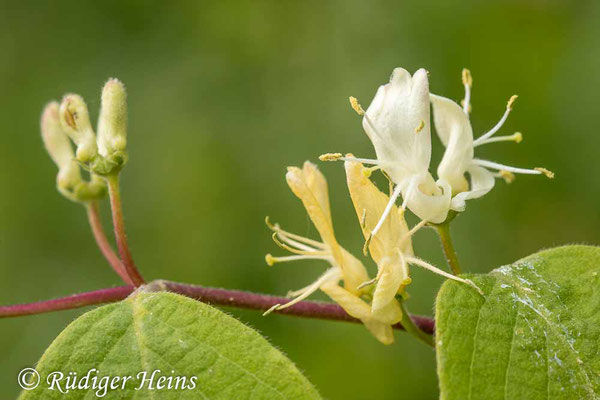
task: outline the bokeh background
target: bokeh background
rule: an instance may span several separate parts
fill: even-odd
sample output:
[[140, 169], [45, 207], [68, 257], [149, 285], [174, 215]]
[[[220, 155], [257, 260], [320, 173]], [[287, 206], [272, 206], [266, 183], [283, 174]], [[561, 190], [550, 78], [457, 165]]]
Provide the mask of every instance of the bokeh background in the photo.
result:
[[[130, 161], [123, 173], [124, 206], [132, 252], [147, 279], [158, 278], [278, 294], [309, 284], [325, 267], [311, 262], [266, 267], [263, 256], [268, 252], [278, 253], [263, 222], [265, 214], [299, 234], [316, 235], [300, 204], [285, 185], [284, 168], [333, 150], [371, 156], [374, 152], [347, 100], [353, 94], [367, 106], [378, 85], [385, 83], [393, 67], [428, 68], [432, 91], [457, 100], [462, 97], [461, 68], [469, 66], [474, 76], [472, 124], [479, 134], [497, 123], [511, 94], [521, 95], [503, 133], [523, 132], [525, 139], [521, 144], [504, 143], [478, 149], [480, 156], [516, 166], [545, 166], [556, 172], [555, 180], [520, 175], [510, 187], [502, 182], [485, 198], [468, 203], [467, 211], [453, 222], [454, 239], [464, 268], [472, 272], [486, 272], [544, 248], [571, 243], [597, 244], [600, 224], [599, 108], [600, 100], [600, 2], [531, 0], [507, 1], [203, 1], [2, 2], [0, 12], [0, 302], [4, 304], [39, 300], [118, 284], [118, 280], [97, 251], [88, 228], [83, 208], [62, 198], [55, 190], [55, 168], [43, 149], [37, 124], [44, 104], [70, 91], [84, 95], [95, 120], [101, 86], [108, 77], [118, 77], [128, 85], [130, 112]], [[229, 310], [232, 314], [260, 331], [294, 360], [327, 399], [433, 399], [438, 397], [434, 352], [400, 332], [393, 346], [381, 346], [361, 326]], [[17, 395], [16, 375], [21, 368], [33, 365], [55, 336], [84, 310], [0, 320], [0, 394], [7, 399]], [[320, 164], [330, 183], [334, 222], [340, 242], [358, 256], [363, 242], [345, 185], [342, 164]], [[415, 269], [409, 308], [416, 313], [431, 314], [441, 278]], [[414, 239], [417, 253], [440, 267], [444, 262], [434, 232], [425, 230]], [[442, 148], [436, 143], [434, 160], [439, 160]]]

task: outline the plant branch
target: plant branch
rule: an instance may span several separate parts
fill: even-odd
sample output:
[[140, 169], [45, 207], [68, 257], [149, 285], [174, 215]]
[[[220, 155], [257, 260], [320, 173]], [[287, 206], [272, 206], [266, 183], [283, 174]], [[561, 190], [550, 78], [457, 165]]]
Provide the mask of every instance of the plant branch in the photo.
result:
[[132, 282], [136, 287], [145, 283], [134, 262], [127, 242], [119, 186], [119, 178], [118, 173], [114, 175], [110, 175], [106, 178], [108, 185], [111, 208], [115, 236], [119, 253], [126, 272]]
[[450, 233], [450, 226], [449, 222], [445, 222], [445, 223], [434, 225], [440, 239], [444, 254], [446, 258], [447, 262], [451, 269], [453, 274], [457, 276], [461, 274], [461, 270], [457, 255], [453, 245]]
[[[236, 290], [198, 286], [168, 281], [156, 281], [149, 284], [150, 289], [168, 290], [205, 303], [214, 305], [266, 311], [276, 304], [284, 304], [289, 298], [268, 295]], [[30, 315], [119, 301], [124, 299], [136, 289], [132, 286], [121, 286], [77, 294], [61, 298], [33, 303], [7, 306], [0, 306], [0, 318]], [[272, 311], [275, 313], [310, 318], [360, 323], [360, 321], [350, 316], [337, 304], [313, 301], [301, 301], [293, 306], [280, 310]], [[433, 334], [435, 329], [434, 319], [428, 317], [412, 315], [409, 320], [422, 331], [428, 334]], [[393, 325], [395, 329], [406, 329], [400, 324]]]
[[134, 290], [134, 286], [121, 286], [117, 287], [102, 289], [94, 291], [76, 294], [60, 298], [24, 304], [20, 304], [5, 306], [0, 306], [0, 318], [31, 315], [83, 307], [85, 306], [101, 304], [119, 301], [125, 298]]
[[100, 219], [98, 205], [97, 201], [89, 201], [86, 205], [88, 220], [97, 244], [100, 250], [113, 269], [121, 278], [126, 284], [130, 285], [134, 284], [128, 275], [123, 264], [112, 248], [106, 236]]

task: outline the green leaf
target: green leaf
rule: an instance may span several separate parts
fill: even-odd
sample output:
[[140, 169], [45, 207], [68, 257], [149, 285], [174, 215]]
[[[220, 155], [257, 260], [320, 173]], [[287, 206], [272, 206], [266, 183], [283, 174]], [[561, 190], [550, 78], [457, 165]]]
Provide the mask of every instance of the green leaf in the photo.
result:
[[483, 399], [487, 400], [502, 399], [599, 399], [600, 393], [600, 248], [585, 246], [568, 246], [540, 252], [508, 266], [499, 268], [486, 275], [469, 276], [484, 292], [484, 297], [468, 286], [452, 281], [445, 282], [437, 297], [436, 323], [436, 342], [441, 399], [456, 400]]
[[[66, 390], [66, 376], [71, 372], [75, 372], [79, 381], [93, 368], [100, 370], [89, 377], [97, 376], [97, 383], [104, 376], [133, 377], [124, 383], [125, 389], [108, 389], [105, 398], [112, 399], [198, 399], [320, 399], [315, 389], [289, 360], [254, 330], [212, 307], [179, 295], [163, 292], [138, 292], [122, 302], [98, 308], [83, 315], [68, 326], [54, 341], [42, 357], [36, 367], [42, 380], [37, 389], [21, 393], [21, 399], [95, 399], [97, 389], [72, 389], [65, 395], [56, 390], [49, 390], [48, 373], [59, 371], [66, 375], [61, 387]], [[172, 377], [186, 377], [186, 389], [181, 389], [183, 381], [179, 380], [179, 389], [175, 389], [176, 378], [171, 379], [171, 388], [157, 389], [159, 376]], [[153, 391], [149, 389], [148, 380], [154, 370], [161, 370], [154, 377]], [[143, 381], [144, 376], [136, 375], [146, 370], [146, 382], [141, 390], [135, 390]], [[190, 389], [192, 377], [196, 377], [194, 389]]]

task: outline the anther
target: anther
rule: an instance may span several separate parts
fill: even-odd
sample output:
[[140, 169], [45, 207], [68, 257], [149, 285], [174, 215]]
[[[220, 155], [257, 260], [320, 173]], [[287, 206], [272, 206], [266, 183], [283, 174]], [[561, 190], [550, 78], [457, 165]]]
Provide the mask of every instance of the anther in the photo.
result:
[[501, 178], [508, 184], [514, 182], [515, 178], [515, 174], [511, 172], [504, 170], [500, 170], [498, 173]]
[[266, 254], [265, 259], [266, 262], [268, 266], [272, 266], [274, 265], [276, 261], [274, 257], [270, 254]]
[[462, 71], [462, 79], [463, 85], [470, 87], [472, 87], [472, 76], [470, 70], [466, 68], [465, 67]]
[[518, 97], [518, 95], [512, 95], [507, 104], [507, 110], [512, 110], [514, 102], [515, 102]]
[[327, 153], [319, 156], [319, 160], [324, 161], [337, 161], [339, 160], [343, 157], [341, 153]]
[[351, 106], [356, 113], [361, 116], [363, 116], [365, 113], [364, 109], [362, 107], [358, 101], [355, 97], [350, 96], [349, 99]]
[[553, 172], [545, 168], [541, 167], [537, 167], [533, 169], [539, 172], [551, 179], [553, 179], [555, 175], [554, 174]]
[[415, 129], [415, 133], [418, 133], [422, 131], [422, 130], [425, 126], [425, 123], [422, 119], [419, 124]]

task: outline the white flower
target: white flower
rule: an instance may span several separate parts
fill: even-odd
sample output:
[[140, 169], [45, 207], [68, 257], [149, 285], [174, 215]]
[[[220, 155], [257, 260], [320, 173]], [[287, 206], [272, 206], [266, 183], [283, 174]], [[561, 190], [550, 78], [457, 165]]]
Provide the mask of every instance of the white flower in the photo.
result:
[[451, 194], [451, 187], [443, 181], [435, 182], [428, 170], [431, 156], [430, 110], [429, 89], [427, 71], [420, 69], [412, 76], [403, 68], [395, 68], [388, 84], [380, 86], [373, 100], [367, 110], [363, 111], [356, 99], [351, 98], [352, 105], [359, 114], [363, 115], [363, 127], [373, 144], [377, 156], [377, 160], [343, 157], [339, 154], [325, 155], [320, 159], [328, 160], [339, 159], [357, 161], [376, 166], [370, 170], [382, 169], [395, 185], [388, 204], [371, 235], [376, 235], [401, 193], [403, 200], [401, 210], [408, 208], [423, 220], [436, 223], [440, 223], [444, 221], [450, 208]]
[[[469, 120], [470, 94], [472, 79], [469, 70], [463, 70], [463, 83], [465, 87], [465, 97], [462, 108], [452, 100], [439, 96], [431, 94], [430, 97], [433, 108], [434, 124], [439, 137], [446, 148], [444, 155], [437, 169], [438, 177], [446, 182], [452, 187], [453, 197], [451, 203], [451, 209], [458, 211], [465, 210], [465, 200], [481, 197], [487, 193], [493, 188], [496, 176], [511, 179], [511, 173], [532, 174], [543, 174], [551, 178], [554, 174], [543, 168], [527, 169], [517, 168], [489, 161], [474, 158], [474, 148], [480, 145], [503, 141], [512, 141], [519, 142], [523, 139], [519, 132], [509, 136], [492, 137], [503, 125], [512, 109], [513, 104], [517, 97], [513, 95], [507, 104], [505, 113], [500, 120], [492, 129], [473, 141], [473, 131]], [[465, 173], [470, 174], [470, 186], [465, 177]], [[493, 174], [488, 168], [498, 171]]]
[[[511, 140], [519, 142], [522, 136], [518, 133], [510, 136], [492, 137], [501, 127], [508, 116], [516, 96], [512, 97], [502, 118], [491, 130], [474, 141], [468, 113], [472, 80], [467, 70], [463, 73], [465, 92], [464, 109], [451, 100], [430, 94], [426, 70], [420, 69], [412, 76], [403, 68], [395, 68], [388, 84], [380, 86], [368, 109], [364, 111], [355, 98], [350, 98], [352, 106], [363, 118], [362, 124], [374, 147], [378, 159], [344, 157], [339, 153], [321, 155], [322, 160], [349, 160], [374, 165], [369, 171], [382, 169], [395, 186], [388, 204], [368, 239], [379, 231], [399, 196], [403, 197], [401, 210], [408, 208], [423, 221], [440, 224], [445, 221], [450, 210], [464, 211], [466, 200], [483, 196], [493, 188], [495, 177], [512, 178], [512, 173], [541, 174], [552, 177], [552, 173], [544, 168], [526, 169], [516, 168], [489, 161], [474, 158], [474, 147], [488, 143]], [[435, 127], [446, 150], [438, 169], [438, 180], [434, 181], [429, 171], [431, 154], [430, 101], [433, 105]], [[465, 178], [465, 172], [470, 175], [470, 184]], [[493, 174], [488, 168], [499, 171]]]

